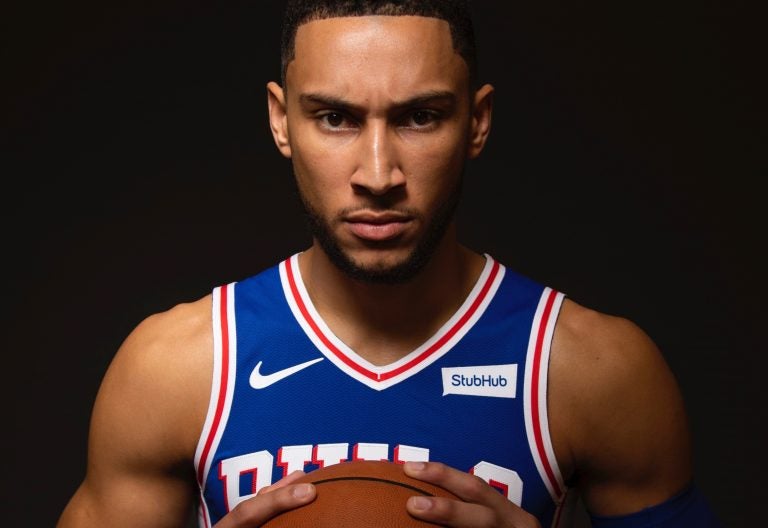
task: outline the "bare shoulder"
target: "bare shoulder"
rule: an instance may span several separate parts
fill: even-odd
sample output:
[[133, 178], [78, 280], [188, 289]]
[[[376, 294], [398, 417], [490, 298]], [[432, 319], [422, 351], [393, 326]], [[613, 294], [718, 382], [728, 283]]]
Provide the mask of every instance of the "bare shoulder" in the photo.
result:
[[[627, 319], [598, 312], [584, 307], [566, 298], [563, 304], [554, 335], [551, 367], [556, 387], [565, 390], [577, 390], [574, 394], [587, 401], [603, 398], [615, 390], [624, 395], [630, 389], [642, 389], [652, 377], [670, 374], [658, 348], [648, 335], [634, 323]], [[584, 392], [583, 388], [591, 388]]]
[[[115, 356], [104, 378], [94, 412], [94, 419], [103, 418], [99, 413], [101, 405], [106, 405], [108, 414], [104, 418], [114, 421], [116, 413], [127, 423], [143, 423], [145, 433], [155, 432], [167, 440], [173, 437], [174, 443], [163, 442], [171, 452], [157, 453], [167, 459], [191, 457], [207, 410], [212, 368], [212, 353], [213, 343], [211, 319], [211, 297], [209, 295], [196, 301], [177, 305], [169, 310], [149, 316], [128, 335]], [[121, 403], [117, 409], [113, 405], [113, 400], [132, 404]]]
[[553, 443], [564, 473], [580, 489], [592, 511], [604, 514], [628, 513], [665, 500], [683, 488], [690, 479], [690, 452], [687, 421], [682, 398], [675, 378], [661, 352], [651, 338], [633, 322], [627, 319], [596, 312], [567, 299], [563, 305], [554, 334], [550, 364], [548, 404]]
[[180, 526], [187, 517], [194, 499], [194, 474], [192, 461], [207, 410], [212, 370], [212, 350], [211, 297], [207, 296], [195, 302], [181, 304], [167, 311], [147, 317], [127, 337], [115, 355], [102, 381], [91, 416], [86, 477], [69, 502], [57, 524], [59, 528], [87, 528], [99, 526]]

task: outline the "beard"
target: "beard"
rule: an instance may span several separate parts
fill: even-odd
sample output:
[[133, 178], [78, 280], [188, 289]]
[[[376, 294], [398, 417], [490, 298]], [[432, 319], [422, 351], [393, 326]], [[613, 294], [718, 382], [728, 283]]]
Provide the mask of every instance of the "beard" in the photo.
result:
[[[463, 179], [462, 177], [429, 221], [423, 234], [405, 260], [389, 266], [379, 264], [366, 266], [357, 262], [343, 250], [328, 221], [320, 215], [298, 189], [298, 194], [304, 209], [311, 234], [318, 242], [333, 264], [350, 278], [363, 282], [375, 284], [401, 284], [412, 280], [430, 260], [445, 234], [452, 221], [460, 199]], [[375, 197], [378, 202], [372, 209], [398, 210], [387, 205], [385, 197]]]

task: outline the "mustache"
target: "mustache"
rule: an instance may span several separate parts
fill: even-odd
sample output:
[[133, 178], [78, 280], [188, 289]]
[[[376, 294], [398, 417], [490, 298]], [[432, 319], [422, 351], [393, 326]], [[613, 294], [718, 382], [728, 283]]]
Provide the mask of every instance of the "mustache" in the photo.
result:
[[336, 217], [341, 218], [358, 214], [370, 213], [373, 214], [391, 214], [400, 216], [415, 217], [420, 216], [419, 210], [405, 205], [407, 203], [404, 189], [398, 187], [382, 194], [373, 194], [366, 192], [356, 192], [352, 204], [342, 208], [337, 213]]
[[411, 217], [416, 217], [420, 216], [419, 211], [413, 208], [401, 206], [393, 206], [386, 204], [371, 203], [367, 204], [361, 204], [340, 209], [336, 214], [336, 218], [341, 218], [353, 216], [359, 213], [370, 213], [379, 214], [390, 213], [398, 216]]

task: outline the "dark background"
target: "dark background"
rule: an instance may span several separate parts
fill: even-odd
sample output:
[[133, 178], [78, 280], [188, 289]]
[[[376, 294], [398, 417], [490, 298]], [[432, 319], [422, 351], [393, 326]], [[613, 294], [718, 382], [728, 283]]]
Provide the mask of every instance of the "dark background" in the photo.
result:
[[[274, 147], [266, 121], [265, 83], [278, 77], [279, 2], [103, 2], [79, 1], [4, 3], [1, 12], [2, 221], [4, 277], [2, 322], [6, 459], [1, 505], [6, 526], [52, 526], [84, 474], [88, 417], [102, 374], [124, 337], [146, 315], [207, 294], [214, 285], [244, 278], [307, 246], [309, 242], [291, 184], [289, 166]], [[475, 2], [481, 76], [497, 87], [493, 132], [484, 156], [469, 166], [459, 228], [466, 243], [594, 308], [633, 319], [659, 344], [679, 381], [689, 411], [694, 440], [696, 479], [727, 526], [768, 526], [764, 497], [765, 347], [763, 342], [765, 245], [766, 107], [764, 20], [744, 3], [720, 2]]]

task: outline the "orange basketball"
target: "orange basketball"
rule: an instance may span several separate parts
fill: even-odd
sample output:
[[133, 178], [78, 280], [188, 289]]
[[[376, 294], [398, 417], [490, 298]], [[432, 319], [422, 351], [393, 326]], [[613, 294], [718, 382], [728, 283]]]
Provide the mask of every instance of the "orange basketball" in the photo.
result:
[[297, 482], [308, 482], [316, 485], [317, 497], [312, 503], [280, 514], [261, 526], [265, 528], [311, 527], [318, 528], [408, 528], [429, 527], [435, 525], [411, 517], [406, 510], [406, 502], [409, 497], [418, 495], [429, 496], [439, 496], [458, 499], [454, 494], [440, 487], [408, 477], [400, 464], [383, 461], [351, 461], [332, 465], [311, 472], [301, 477]]

